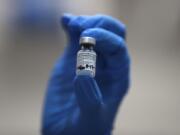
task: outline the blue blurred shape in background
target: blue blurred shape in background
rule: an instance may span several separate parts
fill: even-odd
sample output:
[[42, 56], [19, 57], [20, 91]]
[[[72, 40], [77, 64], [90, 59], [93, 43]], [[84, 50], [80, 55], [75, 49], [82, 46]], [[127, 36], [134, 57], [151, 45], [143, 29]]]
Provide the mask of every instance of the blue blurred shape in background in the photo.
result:
[[24, 30], [38, 31], [40, 30], [47, 31], [55, 30], [57, 22], [56, 19], [58, 11], [60, 8], [59, 4], [56, 3], [58, 3], [57, 0], [17, 0], [15, 7], [17, 9], [16, 12], [17, 12], [14, 20], [16, 25]]

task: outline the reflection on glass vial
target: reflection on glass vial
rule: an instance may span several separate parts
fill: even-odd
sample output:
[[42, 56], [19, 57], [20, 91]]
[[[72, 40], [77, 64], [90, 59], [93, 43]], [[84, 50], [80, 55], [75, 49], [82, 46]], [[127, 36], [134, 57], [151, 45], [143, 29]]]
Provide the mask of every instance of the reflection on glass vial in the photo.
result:
[[79, 75], [88, 75], [92, 77], [96, 76], [95, 75], [96, 63], [96, 54], [93, 50], [94, 45], [95, 47], [96, 42], [94, 38], [90, 37], [81, 37], [80, 40], [81, 50], [78, 51], [77, 55], [77, 59], [76, 74]]

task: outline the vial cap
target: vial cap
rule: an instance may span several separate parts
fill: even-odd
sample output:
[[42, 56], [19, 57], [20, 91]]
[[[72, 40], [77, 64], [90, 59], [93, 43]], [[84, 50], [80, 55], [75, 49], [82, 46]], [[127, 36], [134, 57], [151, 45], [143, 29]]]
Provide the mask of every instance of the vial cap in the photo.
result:
[[80, 44], [90, 44], [95, 45], [96, 43], [96, 39], [91, 37], [81, 37], [79, 43]]

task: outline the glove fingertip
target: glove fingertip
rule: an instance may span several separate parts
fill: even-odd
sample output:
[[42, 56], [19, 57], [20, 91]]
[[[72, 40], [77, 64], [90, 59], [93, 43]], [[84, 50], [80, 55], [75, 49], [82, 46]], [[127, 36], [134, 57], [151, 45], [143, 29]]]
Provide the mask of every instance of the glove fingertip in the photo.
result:
[[65, 14], [64, 13], [60, 19], [60, 23], [61, 21], [62, 26], [66, 28], [67, 27], [69, 23], [74, 17], [72, 14], [66, 13]]

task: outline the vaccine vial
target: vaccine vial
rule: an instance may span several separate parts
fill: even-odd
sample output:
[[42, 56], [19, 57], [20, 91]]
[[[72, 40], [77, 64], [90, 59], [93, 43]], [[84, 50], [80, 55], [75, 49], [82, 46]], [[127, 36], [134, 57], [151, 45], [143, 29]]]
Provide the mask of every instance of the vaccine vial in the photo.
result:
[[79, 43], [81, 47], [82, 48], [78, 51], [77, 56], [77, 62], [76, 71], [76, 75], [87, 75], [93, 77], [95, 76], [96, 64], [96, 54], [93, 49], [96, 43], [96, 40], [94, 38], [90, 37], [81, 37]]

